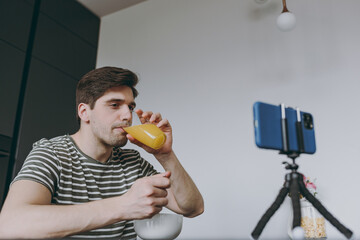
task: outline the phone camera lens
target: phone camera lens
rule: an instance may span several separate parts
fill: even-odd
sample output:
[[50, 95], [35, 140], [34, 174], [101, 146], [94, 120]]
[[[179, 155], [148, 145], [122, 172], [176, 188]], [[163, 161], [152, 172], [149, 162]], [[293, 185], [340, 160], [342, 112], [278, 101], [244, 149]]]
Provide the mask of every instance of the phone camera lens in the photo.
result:
[[311, 115], [307, 113], [304, 113], [303, 115], [304, 125], [306, 129], [313, 129], [313, 120]]

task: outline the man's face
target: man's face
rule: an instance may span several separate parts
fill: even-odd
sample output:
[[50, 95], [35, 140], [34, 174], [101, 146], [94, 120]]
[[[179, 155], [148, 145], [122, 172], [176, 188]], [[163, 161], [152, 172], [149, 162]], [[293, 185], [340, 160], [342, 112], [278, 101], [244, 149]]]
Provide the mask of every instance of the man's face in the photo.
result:
[[126, 133], [122, 128], [131, 125], [132, 117], [132, 111], [135, 107], [135, 104], [133, 94], [131, 88], [126, 86], [121, 86], [112, 88], [105, 92], [103, 96], [96, 101], [93, 109], [89, 111], [89, 121], [92, 133], [97, 140], [101, 143], [105, 145], [112, 146], [123, 146], [127, 143]]

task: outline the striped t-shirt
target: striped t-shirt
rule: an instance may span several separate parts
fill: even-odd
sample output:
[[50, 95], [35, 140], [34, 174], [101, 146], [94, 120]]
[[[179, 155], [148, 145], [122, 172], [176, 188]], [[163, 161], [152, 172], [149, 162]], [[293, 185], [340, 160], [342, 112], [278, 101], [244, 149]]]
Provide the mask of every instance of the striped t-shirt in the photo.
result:
[[[91, 158], [82, 152], [76, 145], [69, 135], [65, 135], [49, 139], [42, 139], [34, 144], [32, 150], [26, 159], [20, 171], [13, 182], [18, 180], [25, 179], [35, 181], [43, 185], [48, 188], [52, 195], [52, 204], [65, 205], [86, 203], [87, 202], [121, 195], [127, 192], [136, 180], [142, 177], [152, 175], [157, 173], [153, 166], [141, 157], [138, 151], [129, 149], [114, 148], [112, 156], [106, 163], [102, 163]], [[122, 221], [102, 228], [101, 228], [71, 236], [73, 237], [84, 238], [106, 238], [129, 239], [136, 239], [136, 234], [134, 228], [133, 221]]]

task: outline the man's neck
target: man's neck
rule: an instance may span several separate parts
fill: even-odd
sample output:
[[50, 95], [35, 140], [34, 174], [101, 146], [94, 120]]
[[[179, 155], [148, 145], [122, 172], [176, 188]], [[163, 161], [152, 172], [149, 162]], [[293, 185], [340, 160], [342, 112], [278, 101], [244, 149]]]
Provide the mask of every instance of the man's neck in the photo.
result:
[[80, 129], [79, 131], [72, 135], [71, 136], [81, 151], [90, 157], [100, 162], [105, 163], [110, 157], [112, 153], [112, 147], [110, 146], [105, 145], [97, 140], [93, 135], [90, 136], [88, 131], [83, 131]]

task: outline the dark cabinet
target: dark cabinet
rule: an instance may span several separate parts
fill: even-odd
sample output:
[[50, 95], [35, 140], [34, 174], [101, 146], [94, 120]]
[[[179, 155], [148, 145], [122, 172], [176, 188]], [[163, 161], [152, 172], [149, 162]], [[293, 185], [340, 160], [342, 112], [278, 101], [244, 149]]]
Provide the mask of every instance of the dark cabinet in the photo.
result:
[[0, 0], [0, 39], [17, 48], [24, 52], [26, 51], [28, 42], [32, 16], [33, 12], [33, 5], [31, 2], [22, 0]]
[[32, 147], [32, 143], [43, 138], [51, 138], [55, 136], [74, 133], [78, 127], [76, 115], [75, 93], [77, 81], [63, 72], [55, 68], [36, 59], [32, 59], [28, 80], [28, 85], [24, 101], [22, 126], [22, 130], [19, 135], [19, 148], [15, 168], [15, 172], [19, 171], [25, 159]]
[[1, 40], [0, 41], [0, 107], [0, 111], [1, 115], [0, 120], [0, 133], [9, 137], [13, 135], [13, 131], [14, 127], [16, 112], [18, 102], [20, 87], [22, 77], [24, 61], [25, 61], [25, 52], [16, 48]]
[[[74, 133], [78, 127], [76, 119], [75, 92], [78, 80], [86, 73], [95, 68], [96, 60], [100, 19], [75, 0], [0, 0], [0, 109], [1, 115], [0, 120], [0, 199], [5, 193], [9, 182], [20, 169], [34, 142], [44, 137], [49, 138], [68, 133]], [[7, 153], [1, 150], [5, 143], [1, 141], [1, 135], [7, 142]], [[9, 174], [7, 169], [15, 169]]]
[[14, 126], [15, 118], [19, 95], [20, 86], [22, 78], [23, 71], [30, 30], [33, 11], [33, 5], [31, 2], [20, 0], [14, 0], [10, 1], [6, 0], [0, 0], [0, 111], [1, 115], [0, 120], [0, 134], [12, 137]]
[[70, 75], [75, 79], [79, 79], [83, 75], [91, 69], [94, 68], [94, 64], [96, 60], [96, 48], [91, 45], [86, 41], [59, 24], [43, 13], [40, 12], [39, 19], [33, 52], [33, 56], [49, 64]]
[[76, 1], [67, 1], [51, 0], [47, 0], [42, 2], [40, 11], [45, 14], [56, 22], [60, 25], [67, 29], [75, 35], [87, 42], [94, 47], [97, 48], [98, 43], [99, 27], [99, 18], [90, 12]]
[[[0, 183], [4, 183], [6, 182], [8, 163], [9, 165], [9, 158], [11, 143], [11, 138], [0, 134]], [[4, 184], [0, 184], [0, 204], [4, 199], [5, 186]]]

